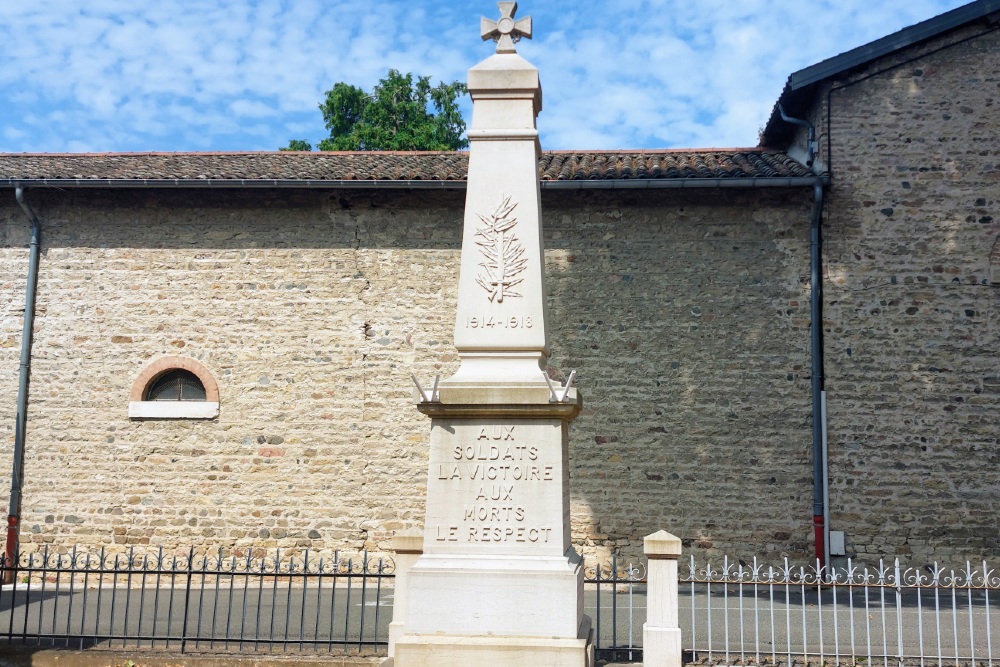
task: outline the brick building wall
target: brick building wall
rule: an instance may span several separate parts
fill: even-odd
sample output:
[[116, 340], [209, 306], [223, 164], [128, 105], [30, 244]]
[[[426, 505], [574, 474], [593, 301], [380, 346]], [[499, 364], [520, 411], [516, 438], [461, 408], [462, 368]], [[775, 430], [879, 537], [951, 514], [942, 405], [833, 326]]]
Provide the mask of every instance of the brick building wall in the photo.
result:
[[831, 125], [825, 125], [827, 90], [820, 92], [814, 118], [820, 130], [821, 160], [830, 166], [834, 177], [825, 208], [826, 272], [824, 315], [829, 422], [832, 528], [846, 530], [849, 554], [866, 559], [897, 555], [920, 562], [996, 558], [1000, 550], [996, 519], [1000, 504], [1000, 450], [997, 440], [1000, 406], [1000, 316], [998, 287], [991, 279], [990, 254], [1000, 230], [1000, 32], [976, 25], [880, 60], [831, 86]]
[[[80, 191], [32, 190], [28, 196], [44, 224], [22, 516], [25, 546], [81, 544], [250, 547], [387, 549], [392, 531], [422, 524], [429, 422], [411, 405], [411, 371], [423, 379], [458, 368], [452, 338], [464, 193]], [[807, 557], [811, 551], [808, 346], [808, 189], [624, 193], [548, 193], [544, 195], [553, 374], [562, 377], [575, 367], [586, 407], [571, 429], [573, 537], [584, 551], [639, 554], [643, 535], [667, 527], [698, 553]], [[188, 355], [211, 369], [220, 387], [221, 415], [213, 421], [130, 421], [126, 409], [133, 381], [147, 365], [162, 355]], [[23, 304], [26, 221], [13, 202], [0, 202], [3, 241], [0, 286]], [[13, 305], [4, 317], [0, 465], [9, 468], [21, 313]]]

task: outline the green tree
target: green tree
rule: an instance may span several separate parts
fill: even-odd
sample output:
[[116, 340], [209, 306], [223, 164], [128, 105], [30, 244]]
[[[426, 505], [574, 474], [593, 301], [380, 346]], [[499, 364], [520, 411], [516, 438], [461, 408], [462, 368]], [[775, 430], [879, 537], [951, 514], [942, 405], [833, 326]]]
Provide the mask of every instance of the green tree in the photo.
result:
[[307, 141], [299, 139], [292, 139], [287, 147], [283, 147], [278, 150], [282, 151], [312, 151], [312, 145]]
[[[319, 150], [456, 150], [469, 146], [463, 135], [466, 126], [458, 105], [458, 99], [467, 92], [465, 85], [457, 81], [432, 87], [428, 77], [404, 75], [390, 68], [386, 77], [379, 81], [370, 94], [360, 88], [341, 82], [328, 91], [319, 107], [331, 136], [319, 142]], [[293, 139], [285, 150], [308, 150], [309, 143]]]

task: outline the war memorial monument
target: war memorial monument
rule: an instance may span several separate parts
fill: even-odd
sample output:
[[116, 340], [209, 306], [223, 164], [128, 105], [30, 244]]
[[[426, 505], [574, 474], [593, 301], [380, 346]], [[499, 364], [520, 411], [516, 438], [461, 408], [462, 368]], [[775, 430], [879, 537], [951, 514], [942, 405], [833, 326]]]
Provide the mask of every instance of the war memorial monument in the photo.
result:
[[545, 372], [548, 349], [538, 162], [540, 147], [535, 120], [543, 105], [538, 70], [516, 53], [515, 42], [531, 35], [531, 18], [515, 19], [517, 2], [500, 2], [500, 20], [482, 20], [482, 38], [496, 40], [496, 53], [468, 71], [468, 87], [474, 107], [469, 139], [470, 152], [455, 336], [461, 366], [451, 378], [418, 385], [419, 410], [432, 418], [423, 550], [408, 574], [404, 628], [394, 647], [395, 666], [538, 665], [586, 667], [594, 662], [590, 619], [583, 614], [583, 568], [570, 540], [568, 469], [568, 427], [582, 406], [570, 376], [565, 386], [553, 383]]

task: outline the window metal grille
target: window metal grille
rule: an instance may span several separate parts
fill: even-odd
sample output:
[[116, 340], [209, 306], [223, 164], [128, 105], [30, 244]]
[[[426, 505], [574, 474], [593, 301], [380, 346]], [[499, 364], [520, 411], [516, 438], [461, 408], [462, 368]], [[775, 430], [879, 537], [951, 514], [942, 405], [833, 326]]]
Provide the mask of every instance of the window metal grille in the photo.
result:
[[150, 401], [206, 401], [206, 391], [204, 385], [194, 373], [181, 369], [177, 369], [168, 372], [156, 380], [150, 387], [145, 400]]

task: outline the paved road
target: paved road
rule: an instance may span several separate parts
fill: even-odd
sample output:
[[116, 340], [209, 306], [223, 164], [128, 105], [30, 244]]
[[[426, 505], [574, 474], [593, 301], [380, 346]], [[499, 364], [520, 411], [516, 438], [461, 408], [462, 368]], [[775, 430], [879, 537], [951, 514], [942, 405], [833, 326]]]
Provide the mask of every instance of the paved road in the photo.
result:
[[14, 593], [6, 586], [0, 595], [0, 633], [20, 637], [42, 637], [41, 645], [98, 646], [149, 646], [154, 636], [158, 647], [194, 650], [248, 650], [274, 648], [320, 650], [348, 644], [359, 649], [385, 640], [391, 616], [392, 587], [364, 587], [290, 588], [282, 585], [194, 590], [187, 596], [184, 588], [156, 588], [136, 589], [105, 587], [70, 592], [20, 588]]
[[[776, 587], [773, 593], [762, 585], [755, 596], [751, 587], [745, 587], [741, 598], [739, 588], [715, 586], [710, 600], [703, 588], [698, 588], [692, 602], [691, 589], [682, 587], [679, 603], [679, 621], [686, 649], [720, 652], [742, 653], [780, 658], [785, 653], [877, 660], [881, 656], [946, 656], [967, 659], [1000, 659], [1000, 597], [995, 591], [987, 598], [985, 591], [955, 591], [954, 601], [950, 591], [923, 591], [919, 597], [913, 590], [904, 591], [897, 602], [895, 588], [869, 588], [867, 598], [863, 589], [856, 589], [851, 596], [843, 588], [837, 592], [836, 606], [832, 590], [824, 590], [821, 597], [815, 589], [790, 588], [786, 600], [784, 587]], [[617, 623], [612, 623], [610, 595], [601, 596], [601, 646], [641, 644], [646, 612], [645, 588], [637, 585], [630, 599], [626, 588], [617, 593]], [[594, 595], [587, 595], [587, 613], [597, 619]], [[629, 625], [629, 605], [634, 612]]]
[[[7, 587], [0, 591], [0, 634], [24, 637], [44, 637], [47, 641], [81, 646], [148, 644], [151, 637], [162, 638], [157, 644], [178, 647], [183, 639], [186, 649], [235, 643], [240, 647], [266, 644], [269, 637], [283, 645], [341, 644], [350, 643], [356, 646], [385, 641], [392, 613], [393, 587], [340, 587], [317, 590], [278, 586], [267, 587], [227, 588], [194, 590], [186, 600], [184, 588], [149, 588], [141, 590], [107, 586], [74, 591], [19, 587], [16, 592]], [[585, 612], [596, 621], [600, 616], [600, 632], [603, 646], [641, 644], [641, 626], [645, 619], [645, 594], [620, 592], [614, 601], [609, 591], [602, 592], [599, 615], [597, 593], [591, 589], [585, 592]]]
[[[386, 639], [393, 597], [392, 586], [343, 587], [306, 590], [276, 583], [272, 586], [194, 590], [186, 599], [184, 589], [154, 588], [143, 590], [105, 587], [73, 592], [5, 587], [0, 593], [0, 633], [41, 639], [42, 645], [99, 646], [149, 646], [154, 635], [158, 646], [190, 650], [340, 650], [345, 645], [366, 651]], [[933, 593], [903, 595], [897, 608], [894, 589], [887, 589], [884, 608], [879, 588], [870, 590], [867, 603], [861, 590], [850, 599], [840, 590], [835, 613], [831, 591], [806, 591], [803, 603], [802, 590], [790, 591], [787, 602], [782, 588], [771, 598], [768, 591], [744, 590], [742, 600], [735, 586], [728, 593], [716, 586], [710, 600], [701, 589], [693, 600], [682, 586], [679, 614], [685, 647], [724, 653], [727, 643], [730, 651], [781, 657], [785, 652], [833, 655], [837, 646], [842, 657], [850, 657], [852, 641], [857, 656], [895, 655], [901, 640], [904, 655], [938, 654], [952, 655], [1000, 658], [1000, 596], [991, 597], [988, 607], [982, 592], [974, 593], [970, 610], [968, 597], [956, 597], [957, 611], [952, 611], [951, 595], [938, 595], [942, 613], [935, 615]], [[594, 619], [601, 646], [641, 646], [647, 599], [642, 585], [633, 588], [621, 587], [613, 597], [607, 588], [599, 597], [589, 585], [585, 593], [585, 612]]]
[[741, 600], [738, 587], [730, 587], [728, 593], [720, 586], [713, 590], [710, 604], [703, 590], [698, 591], [693, 603], [682, 587], [680, 618], [686, 644], [702, 649], [724, 650], [727, 642], [733, 652], [745, 651], [766, 656], [805, 652], [816, 655], [865, 659], [888, 655], [919, 656], [941, 655], [967, 659], [1000, 658], [1000, 597], [995, 594], [988, 601], [983, 591], [958, 591], [953, 601], [950, 591], [932, 592], [904, 591], [897, 600], [895, 588], [856, 588], [851, 596], [843, 589], [838, 590], [836, 604], [832, 590], [824, 589], [821, 597], [815, 589], [789, 588], [787, 600], [784, 587], [776, 587], [773, 594], [764, 586], [759, 586], [756, 597], [751, 587], [745, 587]]

